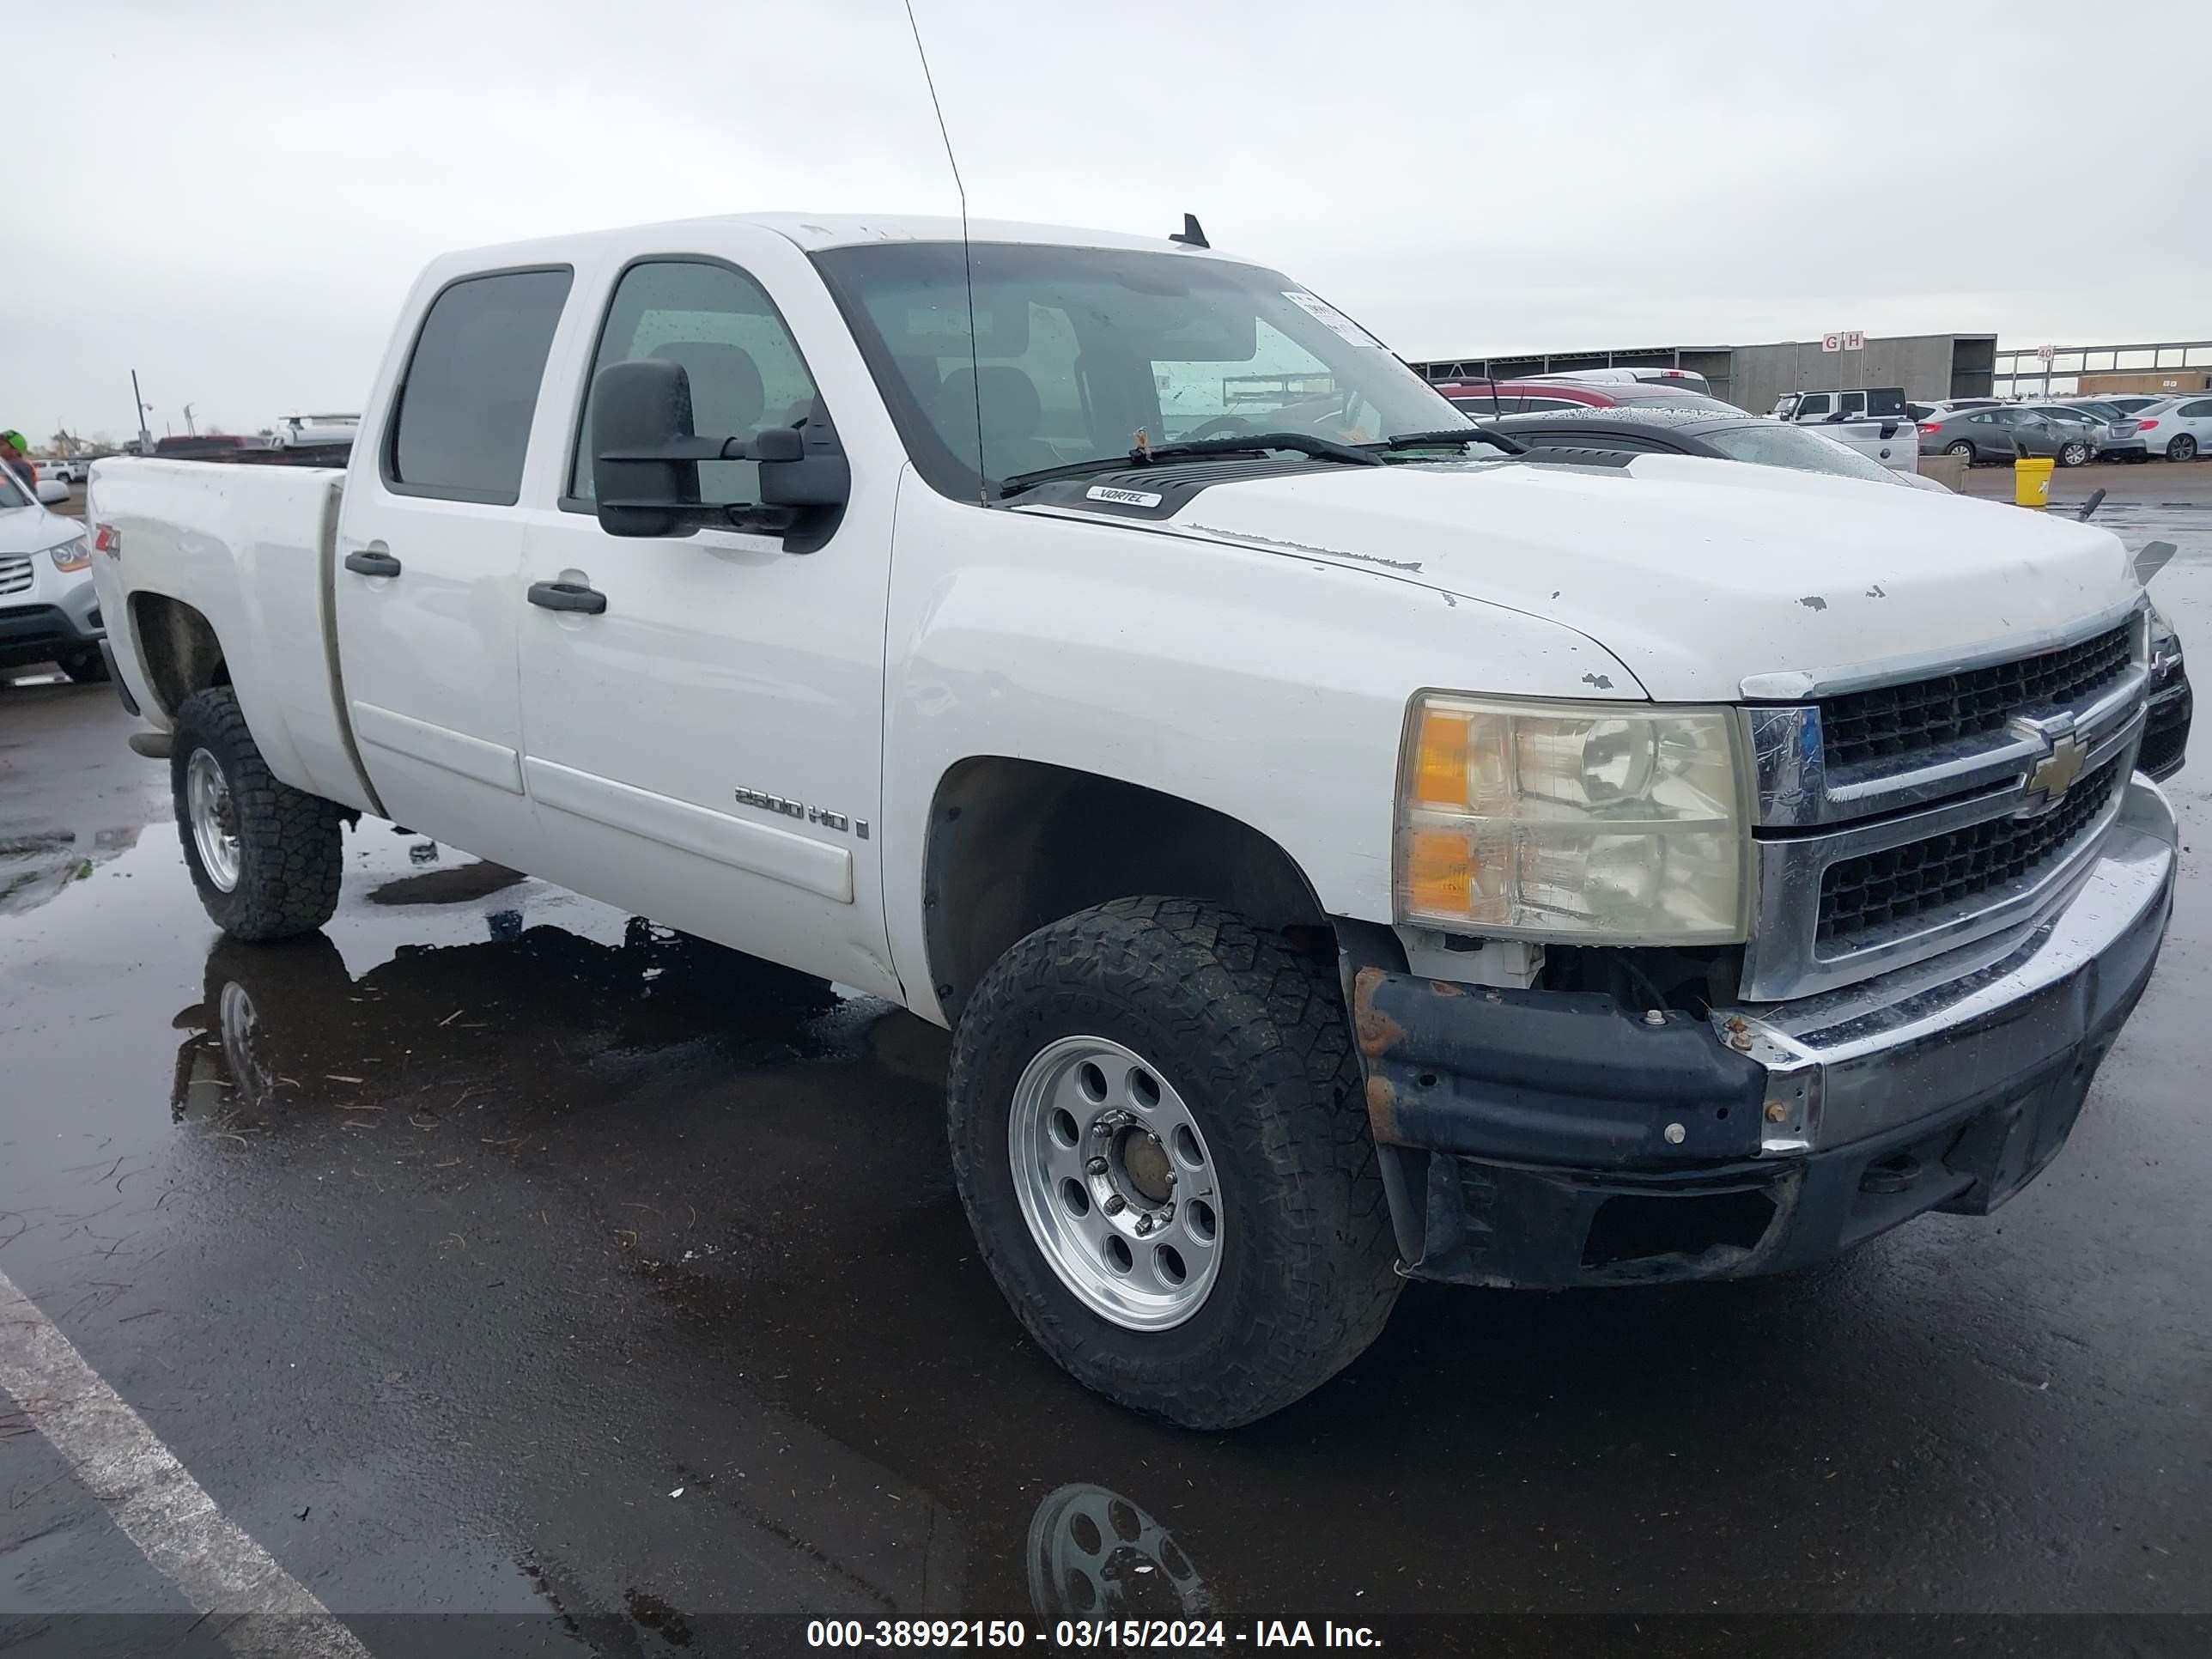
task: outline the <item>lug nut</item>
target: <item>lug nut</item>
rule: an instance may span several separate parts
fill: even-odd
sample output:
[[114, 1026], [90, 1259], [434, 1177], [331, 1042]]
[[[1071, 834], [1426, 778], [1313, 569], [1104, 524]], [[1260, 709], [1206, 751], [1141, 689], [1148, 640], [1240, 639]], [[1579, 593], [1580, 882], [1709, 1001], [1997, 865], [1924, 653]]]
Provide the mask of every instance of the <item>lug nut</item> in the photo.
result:
[[1127, 1207], [1127, 1200], [1120, 1194], [1112, 1194], [1106, 1197], [1101, 1206], [1103, 1212], [1109, 1216], [1119, 1214]]
[[1152, 1231], [1155, 1224], [1153, 1217], [1148, 1213], [1140, 1213], [1137, 1218], [1134, 1224], [1135, 1231], [1140, 1236], [1148, 1235]]
[[1086, 1165], [1087, 1173], [1094, 1176], [1102, 1176], [1107, 1174], [1109, 1170], [1108, 1159], [1102, 1156], [1094, 1156], [1088, 1160]]

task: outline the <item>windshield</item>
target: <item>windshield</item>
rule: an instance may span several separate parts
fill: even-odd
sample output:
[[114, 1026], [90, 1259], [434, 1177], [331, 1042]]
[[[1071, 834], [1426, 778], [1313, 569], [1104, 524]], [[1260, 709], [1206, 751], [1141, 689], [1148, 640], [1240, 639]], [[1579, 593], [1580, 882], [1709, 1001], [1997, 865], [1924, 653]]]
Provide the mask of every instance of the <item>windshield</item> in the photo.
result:
[[16, 508], [30, 505], [29, 499], [18, 486], [9, 469], [4, 464], [0, 464], [0, 509]]
[[972, 500], [980, 472], [994, 498], [1006, 479], [1054, 466], [1125, 456], [1136, 447], [1271, 432], [1293, 432], [1348, 444], [1468, 424], [1449, 403], [1355, 323], [1285, 276], [1265, 269], [1183, 253], [982, 243], [972, 246], [974, 331], [959, 244], [878, 244], [823, 251], [815, 255], [883, 391], [918, 471], [945, 495]]
[[1766, 422], [1706, 431], [1703, 435], [1731, 459], [1753, 464], [1793, 468], [1885, 483], [1894, 483], [1889, 469], [1814, 429]]

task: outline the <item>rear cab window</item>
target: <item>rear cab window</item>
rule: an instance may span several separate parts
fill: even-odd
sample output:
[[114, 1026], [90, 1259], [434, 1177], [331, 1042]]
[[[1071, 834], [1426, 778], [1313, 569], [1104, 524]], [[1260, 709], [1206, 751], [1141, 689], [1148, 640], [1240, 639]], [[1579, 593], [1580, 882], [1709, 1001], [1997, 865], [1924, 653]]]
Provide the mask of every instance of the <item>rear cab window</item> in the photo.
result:
[[519, 501], [522, 471], [547, 357], [574, 277], [571, 269], [562, 266], [496, 272], [459, 278], [442, 289], [424, 315], [399, 386], [381, 464], [384, 483], [392, 493], [508, 506]]

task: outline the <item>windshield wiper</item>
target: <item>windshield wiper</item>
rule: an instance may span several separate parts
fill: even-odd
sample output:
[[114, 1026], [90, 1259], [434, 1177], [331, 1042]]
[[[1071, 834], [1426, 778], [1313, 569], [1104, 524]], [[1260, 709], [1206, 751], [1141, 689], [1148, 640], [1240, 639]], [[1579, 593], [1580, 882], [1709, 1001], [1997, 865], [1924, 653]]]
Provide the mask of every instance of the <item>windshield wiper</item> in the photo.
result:
[[1450, 444], [1462, 446], [1472, 443], [1489, 444], [1510, 455], [1526, 453], [1528, 447], [1497, 429], [1479, 425], [1465, 427], [1396, 434], [1384, 441], [1382, 447], [1392, 450]]
[[1012, 475], [1000, 482], [999, 492], [1001, 500], [1043, 483], [1101, 471], [1143, 467], [1157, 464], [1207, 456], [1264, 453], [1270, 450], [1288, 450], [1311, 457], [1358, 465], [1382, 465], [1382, 458], [1367, 449], [1307, 434], [1279, 430], [1161, 445]]

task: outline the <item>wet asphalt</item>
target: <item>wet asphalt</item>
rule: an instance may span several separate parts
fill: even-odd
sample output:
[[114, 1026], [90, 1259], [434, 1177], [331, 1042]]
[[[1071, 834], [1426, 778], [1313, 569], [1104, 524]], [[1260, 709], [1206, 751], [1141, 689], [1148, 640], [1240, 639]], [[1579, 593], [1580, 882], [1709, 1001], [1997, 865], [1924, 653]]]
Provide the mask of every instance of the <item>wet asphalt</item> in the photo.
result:
[[[410, 1614], [483, 1614], [450, 1651], [631, 1654], [804, 1650], [799, 1623], [724, 1623], [728, 1615], [1051, 1619], [1103, 1612], [1221, 1614], [1234, 1635], [1273, 1616], [1384, 1620], [1396, 1651], [1595, 1651], [1595, 1627], [1473, 1626], [1476, 1614], [1717, 1614], [1735, 1652], [1761, 1651], [1762, 1614], [2186, 1614], [2212, 1609], [2212, 1173], [2207, 906], [2198, 878], [2212, 750], [2171, 784], [2191, 848], [2163, 963], [2058, 1162], [1994, 1218], [1927, 1218], [1814, 1272], [1753, 1282], [1542, 1295], [1410, 1287], [1381, 1344], [1306, 1402], [1237, 1434], [1200, 1437], [1132, 1417], [1083, 1392], [1025, 1342], [975, 1256], [948, 1176], [941, 1119], [945, 1036], [908, 1015], [698, 942], [377, 823], [349, 835], [341, 911], [325, 933], [279, 947], [223, 943], [198, 908], [178, 854], [163, 766], [133, 756], [111, 690], [47, 684], [0, 689], [0, 1262], [228, 1514], [380, 1654], [427, 1650]], [[33, 1653], [173, 1651], [190, 1614], [35, 1430], [0, 1396], [0, 1645]], [[2212, 665], [2212, 510], [2108, 508], [2124, 538], [2180, 543], [2153, 592]], [[2014, 1651], [2205, 1651], [2212, 1626], [2030, 1620], [2002, 1628]], [[1840, 1651], [1905, 1651], [1909, 1624], [1851, 1634]], [[1666, 1624], [1603, 1627], [1639, 1651]]]

